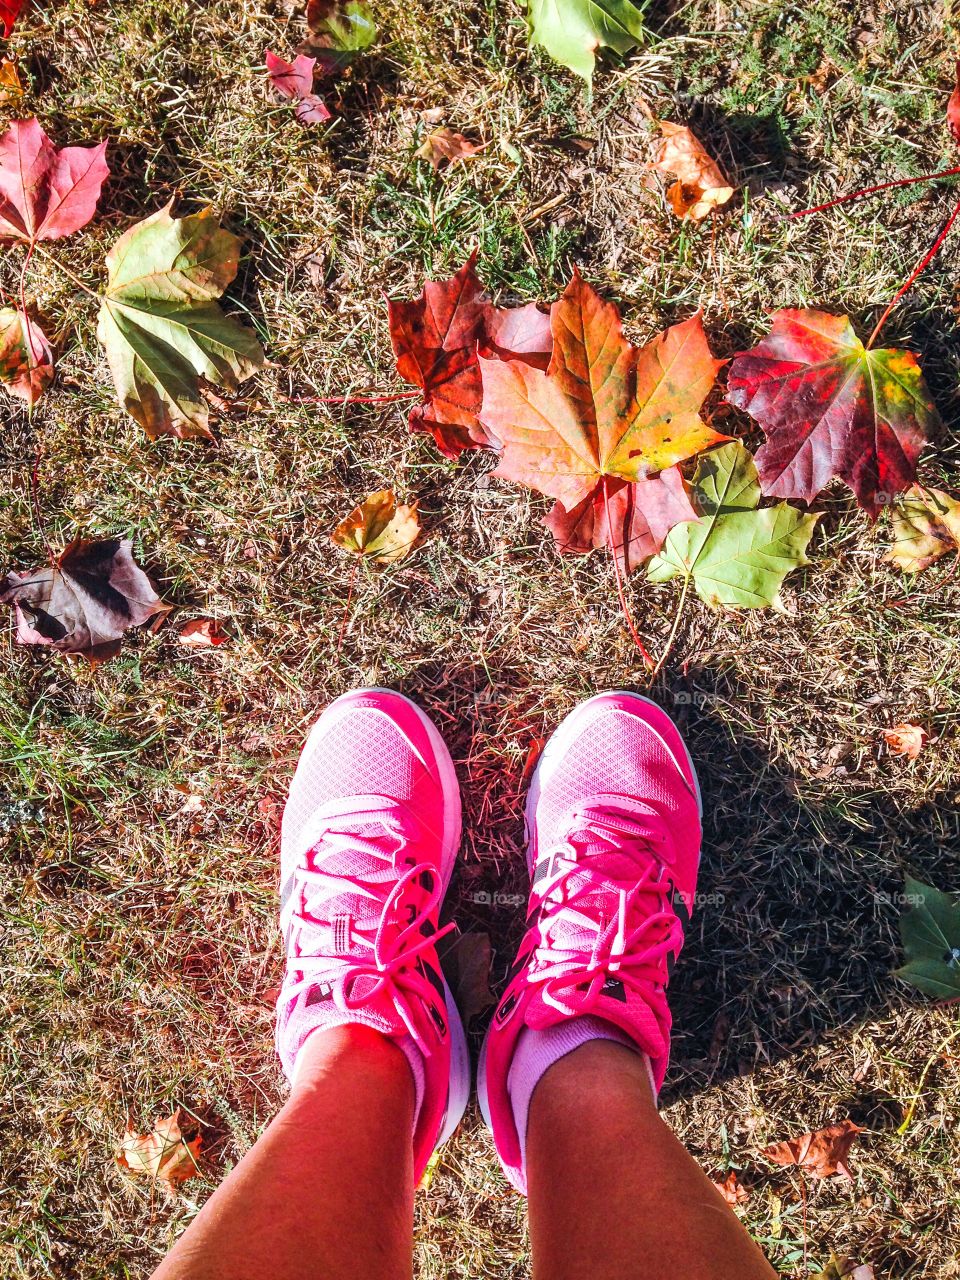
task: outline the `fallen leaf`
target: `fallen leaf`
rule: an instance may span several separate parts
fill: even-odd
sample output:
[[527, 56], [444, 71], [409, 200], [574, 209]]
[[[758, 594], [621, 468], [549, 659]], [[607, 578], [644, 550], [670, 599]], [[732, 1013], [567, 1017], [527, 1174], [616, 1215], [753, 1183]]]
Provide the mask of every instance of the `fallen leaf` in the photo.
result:
[[223, 631], [221, 623], [217, 620], [212, 618], [197, 618], [186, 623], [180, 630], [178, 634], [178, 640], [180, 644], [191, 647], [219, 646], [227, 642], [229, 638]]
[[601, 47], [609, 48], [619, 54], [625, 54], [642, 42], [644, 37], [643, 16], [641, 10], [628, 0], [527, 0], [527, 21], [531, 43], [542, 47], [557, 61], [591, 84], [595, 65], [596, 50]]
[[[723, 438], [700, 418], [699, 410], [721, 364], [710, 353], [699, 314], [671, 328], [640, 349], [625, 341], [617, 307], [605, 302], [576, 272], [560, 300], [551, 306], [552, 352], [546, 371], [524, 360], [480, 358], [483, 392], [480, 420], [489, 437], [499, 443], [502, 455], [495, 475], [523, 484], [558, 500], [546, 521], [562, 545], [577, 550], [610, 543], [617, 554], [635, 557], [647, 554], [664, 532], [664, 520], [692, 517], [679, 476], [668, 477], [649, 490], [635, 487]], [[604, 494], [611, 507], [612, 538], [604, 507]]]
[[673, 175], [678, 180], [667, 190], [667, 197], [676, 215], [682, 219], [700, 221], [716, 208], [728, 202], [734, 192], [716, 163], [689, 128], [664, 121], [658, 121], [662, 136], [655, 160], [650, 167], [660, 172]]
[[157, 1121], [151, 1133], [139, 1136], [129, 1123], [115, 1158], [119, 1167], [135, 1174], [144, 1175], [171, 1185], [179, 1184], [198, 1174], [198, 1161], [202, 1138], [201, 1134], [189, 1141], [184, 1140], [179, 1123], [180, 1113], [179, 1107], [170, 1117]]
[[669, 533], [661, 551], [648, 565], [648, 579], [660, 583], [678, 576], [691, 580], [700, 597], [711, 606], [745, 608], [779, 605], [779, 590], [787, 572], [808, 562], [805, 552], [818, 517], [804, 514], [785, 503], [759, 509], [761, 493], [753, 458], [739, 442], [734, 441], [701, 457], [692, 484], [692, 498], [699, 515], [698, 521], [679, 524]]
[[813, 1177], [824, 1178], [837, 1173], [852, 1180], [847, 1161], [850, 1150], [858, 1134], [865, 1130], [847, 1118], [846, 1120], [783, 1142], [772, 1144], [762, 1149], [759, 1154], [772, 1163], [779, 1165], [796, 1165]]
[[513, 309], [497, 309], [489, 302], [475, 269], [476, 254], [448, 281], [426, 281], [420, 296], [412, 301], [388, 300], [391, 339], [401, 377], [424, 390], [423, 402], [412, 409], [409, 416], [410, 430], [430, 432], [442, 454], [455, 458], [465, 449], [491, 447], [492, 442], [478, 417], [483, 397], [477, 347], [482, 344], [488, 354], [501, 356], [522, 355], [525, 360], [546, 362], [550, 341], [549, 318], [533, 304]]
[[894, 541], [885, 558], [904, 572], [915, 573], [923, 570], [946, 554], [960, 549], [960, 500], [940, 490], [914, 485], [899, 501], [893, 512]]
[[960, 904], [955, 897], [908, 876], [904, 886], [903, 899], [911, 908], [900, 916], [900, 927], [905, 963], [894, 971], [896, 976], [936, 999], [955, 1000], [960, 997]]
[[0, 308], [0, 383], [6, 386], [10, 393], [24, 400], [32, 408], [51, 382], [54, 375], [53, 353], [48, 340], [36, 320], [13, 307]]
[[420, 532], [420, 526], [416, 503], [409, 505], [397, 504], [394, 492], [388, 489], [371, 494], [342, 521], [338, 525], [330, 536], [337, 545], [357, 555], [371, 557], [374, 561], [384, 563], [400, 560], [409, 554]]
[[483, 150], [482, 144], [472, 143], [462, 134], [445, 127], [427, 134], [422, 144], [414, 154], [430, 163], [434, 170], [438, 170], [442, 162], [453, 162], [473, 156]]
[[608, 546], [627, 574], [660, 550], [669, 531], [680, 522], [697, 519], [697, 513], [692, 506], [679, 468], [671, 467], [656, 476], [631, 483], [604, 475], [593, 493], [569, 513], [558, 500], [544, 520], [562, 552], [585, 553]]
[[0, 23], [3, 27], [3, 36], [8, 39], [12, 33], [13, 27], [23, 8], [25, 0], [0, 0]]
[[105, 161], [106, 141], [92, 147], [55, 148], [35, 118], [24, 121], [14, 121], [0, 139], [0, 243], [19, 241], [29, 244], [62, 238], [82, 228], [93, 216], [109, 169]]
[[16, 638], [19, 644], [49, 646], [59, 652], [82, 655], [95, 664], [115, 655], [119, 651], [122, 635], [129, 627], [139, 625], [170, 610], [156, 594], [148, 577], [133, 559], [131, 539], [86, 540], [78, 538], [63, 551], [54, 564], [29, 572], [11, 572], [0, 583], [0, 603], [13, 603], [18, 623]]
[[107, 254], [108, 282], [99, 313], [98, 335], [106, 351], [120, 403], [144, 428], [151, 439], [164, 435], [213, 438], [209, 426], [209, 410], [200, 392], [200, 376], [231, 393], [263, 363], [265, 355], [252, 332], [222, 312], [216, 301], [236, 275], [239, 256], [239, 238], [219, 227], [210, 208], [180, 219], [171, 216], [172, 203], [128, 229]]
[[911, 760], [917, 758], [928, 738], [927, 733], [921, 726], [907, 722], [888, 729], [881, 730], [882, 735], [892, 755], [905, 755]]
[[956, 78], [956, 84], [948, 101], [946, 116], [949, 129], [955, 141], [960, 145], [960, 61], [957, 61], [955, 70]]
[[0, 63], [0, 105], [22, 96], [23, 87], [16, 64], [11, 59], [3, 59]]
[[771, 331], [756, 347], [735, 357], [728, 376], [728, 402], [748, 412], [764, 430], [768, 440], [757, 453], [756, 461], [764, 494], [812, 500], [835, 475], [851, 486], [861, 506], [875, 519], [881, 507], [914, 482], [917, 458], [929, 432], [940, 420], [914, 353], [900, 349], [866, 350], [847, 317], [811, 310], [783, 309], [773, 313]]
[[313, 92], [313, 82], [316, 59], [299, 54], [291, 64], [268, 49], [265, 54], [265, 63], [271, 84], [278, 95], [295, 103], [295, 117], [300, 124], [321, 123], [331, 119], [330, 112], [320, 97]]
[[468, 1030], [475, 1018], [496, 1002], [489, 985], [492, 956], [492, 950], [489, 934], [485, 932], [468, 932], [460, 935], [453, 950], [456, 962], [456, 1003], [465, 1026]]
[[745, 1202], [749, 1197], [749, 1190], [739, 1182], [736, 1171], [731, 1169], [727, 1174], [726, 1178], [721, 1181], [714, 1180], [713, 1184], [718, 1190], [729, 1205], [734, 1206]]
[[315, 55], [320, 65], [321, 74], [327, 75], [344, 70], [359, 55], [372, 45], [378, 33], [378, 28], [369, 5], [359, 0], [309, 0], [306, 13], [309, 36], [305, 47], [308, 52]]

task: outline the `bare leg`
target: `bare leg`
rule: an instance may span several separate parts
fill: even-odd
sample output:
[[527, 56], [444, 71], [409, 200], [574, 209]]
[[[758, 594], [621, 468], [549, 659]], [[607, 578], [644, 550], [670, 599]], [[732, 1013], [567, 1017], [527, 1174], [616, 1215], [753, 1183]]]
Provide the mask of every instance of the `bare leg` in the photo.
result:
[[295, 1086], [290, 1098], [263, 1135], [220, 1186], [154, 1274], [154, 1280], [359, 1280], [408, 1280], [412, 1273], [414, 1085], [403, 1050], [375, 1031], [355, 1024], [314, 1033], [304, 1045]]
[[776, 1275], [729, 1206], [657, 1113], [644, 1060], [626, 1047], [606, 1041], [590, 1041], [549, 1067], [533, 1092], [525, 1146], [534, 1277], [546, 1280], [739, 1280], [772, 1280]]

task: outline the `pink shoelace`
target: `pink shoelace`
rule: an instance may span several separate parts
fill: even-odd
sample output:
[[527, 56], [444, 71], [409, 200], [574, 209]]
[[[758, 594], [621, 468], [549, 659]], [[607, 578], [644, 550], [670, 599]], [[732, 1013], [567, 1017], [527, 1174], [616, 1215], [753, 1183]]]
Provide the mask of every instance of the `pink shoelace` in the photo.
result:
[[[453, 923], [424, 935], [420, 930], [439, 906], [443, 891], [439, 872], [434, 865], [414, 859], [406, 850], [418, 841], [417, 825], [409, 813], [382, 808], [327, 815], [303, 864], [295, 870], [294, 892], [300, 894], [300, 910], [293, 910], [287, 964], [304, 976], [284, 989], [291, 1003], [302, 992], [318, 985], [329, 985], [336, 1005], [348, 1012], [385, 993], [417, 1046], [428, 1055], [431, 1043], [419, 1024], [434, 991], [427, 977], [415, 967], [416, 957], [456, 927]], [[369, 864], [354, 872], [334, 872], [312, 864], [339, 854], [369, 859]], [[338, 911], [335, 904], [346, 897], [368, 899], [372, 907], [359, 918], [355, 910]], [[397, 909], [406, 892], [413, 900], [407, 904], [407, 919], [400, 923]], [[350, 993], [358, 978], [369, 978], [356, 998]]]
[[[528, 974], [528, 983], [541, 985], [542, 1000], [567, 1016], [586, 1013], [593, 1007], [605, 982], [613, 975], [635, 992], [662, 983], [666, 953], [679, 951], [683, 930], [670, 902], [671, 887], [654, 852], [662, 840], [649, 821], [602, 804], [585, 804], [572, 811], [570, 835], [551, 852], [551, 877], [559, 864], [564, 868], [542, 899], [548, 905], [531, 930], [538, 938]], [[576, 1006], [569, 1003], [573, 990], [587, 982], [586, 991], [576, 990]]]

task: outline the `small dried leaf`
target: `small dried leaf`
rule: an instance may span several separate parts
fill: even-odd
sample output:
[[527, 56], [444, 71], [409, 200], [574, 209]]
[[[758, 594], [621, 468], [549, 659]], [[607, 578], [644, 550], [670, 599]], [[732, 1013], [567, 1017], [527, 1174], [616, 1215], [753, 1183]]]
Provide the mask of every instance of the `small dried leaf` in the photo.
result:
[[416, 152], [416, 156], [429, 162], [436, 171], [443, 162], [453, 162], [473, 156], [483, 150], [483, 145], [473, 143], [462, 134], [445, 127], [426, 134], [425, 140]]
[[86, 540], [77, 538], [52, 564], [31, 572], [13, 571], [0, 581], [0, 603], [13, 603], [18, 621], [17, 640], [19, 644], [50, 646], [58, 652], [82, 655], [95, 664], [117, 654], [123, 633], [130, 627], [141, 624], [171, 608], [159, 599], [148, 577], [133, 559], [131, 539]]
[[119, 1167], [131, 1173], [147, 1176], [171, 1184], [181, 1183], [199, 1173], [198, 1160], [202, 1139], [200, 1135], [188, 1142], [183, 1139], [179, 1123], [180, 1113], [179, 1107], [172, 1115], [157, 1122], [152, 1132], [145, 1135], [139, 1135], [128, 1125], [115, 1158]]
[[928, 733], [920, 726], [910, 722], [906, 722], [887, 729], [883, 729], [881, 733], [892, 755], [903, 755], [912, 760], [916, 759], [928, 739]]
[[3, 59], [0, 63], [0, 104], [5, 104], [19, 98], [23, 93], [23, 87], [16, 64], [9, 59]]
[[22, 399], [32, 407], [51, 383], [54, 375], [53, 355], [48, 339], [35, 319], [15, 308], [0, 308], [0, 381], [10, 393]]
[[728, 202], [734, 192], [716, 163], [689, 128], [660, 120], [659, 125], [663, 136], [656, 157], [650, 166], [655, 170], [675, 176], [678, 180], [668, 189], [667, 196], [675, 213], [682, 219], [700, 221], [718, 207]]
[[873, 1267], [869, 1264], [858, 1264], [852, 1259], [839, 1257], [832, 1252], [826, 1268], [812, 1277], [811, 1280], [875, 1280], [875, 1273]]
[[178, 635], [178, 641], [183, 645], [191, 647], [219, 646], [227, 642], [229, 638], [223, 631], [221, 624], [218, 620], [211, 618], [198, 618], [190, 621], [181, 628]]
[[762, 1149], [759, 1154], [772, 1163], [780, 1165], [796, 1165], [815, 1178], [824, 1178], [838, 1173], [847, 1178], [852, 1179], [847, 1163], [847, 1157], [858, 1134], [865, 1131], [851, 1120], [846, 1120], [783, 1142], [772, 1144]]
[[356, 555], [369, 556], [377, 562], [384, 563], [400, 560], [409, 554], [421, 530], [416, 503], [409, 505], [398, 504], [394, 492], [389, 489], [372, 493], [337, 526], [331, 536], [336, 544]]
[[749, 1197], [749, 1190], [739, 1182], [736, 1171], [730, 1170], [723, 1181], [714, 1181], [713, 1185], [719, 1190], [726, 1202], [732, 1206], [745, 1202]]
[[943, 491], [915, 485], [903, 496], [893, 514], [893, 527], [894, 541], [885, 559], [904, 572], [913, 573], [920, 572], [945, 555], [960, 549], [960, 501]]

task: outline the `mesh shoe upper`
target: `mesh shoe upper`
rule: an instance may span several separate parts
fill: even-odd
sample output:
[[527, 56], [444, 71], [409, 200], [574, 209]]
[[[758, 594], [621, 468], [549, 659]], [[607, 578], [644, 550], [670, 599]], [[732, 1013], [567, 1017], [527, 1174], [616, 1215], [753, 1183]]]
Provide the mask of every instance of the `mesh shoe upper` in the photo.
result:
[[451, 1037], [462, 1042], [462, 1031], [450, 1006], [435, 949], [438, 912], [459, 843], [460, 803], [453, 766], [439, 736], [419, 710], [398, 694], [373, 689], [348, 695], [332, 704], [314, 727], [298, 765], [283, 818], [281, 845], [281, 923], [288, 962], [277, 1006], [276, 1046], [287, 1074], [292, 1078], [299, 1049], [312, 1030], [354, 1022], [371, 1026], [421, 1053], [425, 1080], [414, 1143], [418, 1174], [433, 1150], [447, 1107], [451, 1067]]
[[604, 694], [580, 705], [555, 732], [535, 773], [527, 809], [528, 853], [532, 882], [526, 934], [488, 1034], [481, 1066], [481, 1101], [508, 1177], [523, 1191], [525, 1184], [522, 1155], [506, 1085], [515, 1041], [524, 1026], [542, 1029], [587, 1013], [618, 1026], [649, 1056], [656, 1087], [662, 1082], [669, 1054], [670, 1013], [665, 990], [693, 904], [700, 845], [699, 803], [694, 772], [678, 732], [664, 712], [635, 694]]

